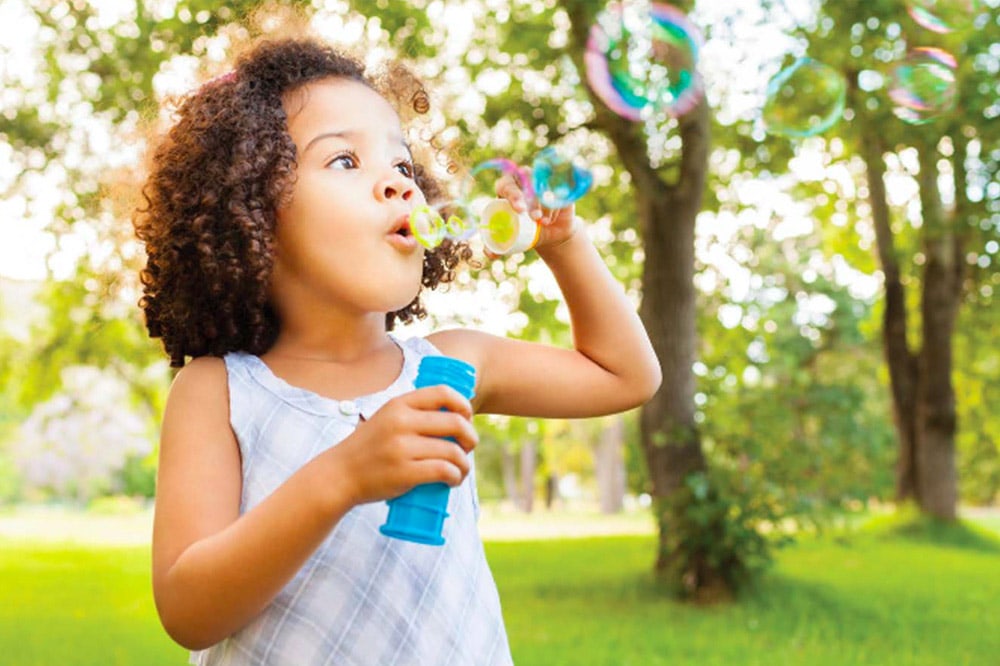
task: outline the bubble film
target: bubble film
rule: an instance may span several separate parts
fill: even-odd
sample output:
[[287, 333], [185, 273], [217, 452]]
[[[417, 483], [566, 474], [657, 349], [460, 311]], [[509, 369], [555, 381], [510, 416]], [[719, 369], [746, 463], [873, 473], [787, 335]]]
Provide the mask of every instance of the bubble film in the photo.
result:
[[460, 202], [453, 201], [432, 206], [427, 204], [416, 207], [410, 214], [409, 221], [411, 232], [418, 242], [426, 248], [431, 249], [438, 247], [445, 238], [460, 241], [468, 240], [475, 232], [477, 228], [475, 220], [464, 205]]
[[612, 111], [629, 120], [639, 121], [658, 111], [664, 111], [674, 116], [680, 116], [694, 108], [701, 99], [703, 90], [696, 68], [701, 40], [700, 33], [683, 12], [667, 3], [641, 3], [609, 4], [599, 15], [590, 32], [584, 58], [587, 79], [592, 90]]
[[486, 201], [497, 197], [496, 186], [497, 181], [504, 176], [509, 176], [516, 182], [527, 198], [531, 200], [534, 196], [534, 189], [530, 178], [526, 170], [512, 160], [505, 158], [495, 158], [477, 163], [463, 180], [461, 191], [461, 199], [466, 207], [480, 207]]
[[916, 23], [928, 30], [942, 34], [966, 27], [970, 24], [977, 8], [976, 0], [907, 0], [907, 11]]
[[425, 204], [414, 208], [409, 217], [409, 223], [411, 232], [418, 242], [427, 249], [434, 249], [441, 243], [444, 237], [445, 228], [444, 221], [439, 213], [430, 206]]
[[912, 50], [892, 71], [889, 90], [889, 96], [896, 105], [894, 112], [899, 118], [910, 124], [919, 125], [929, 122], [953, 109], [955, 105], [957, 90], [955, 71], [958, 64], [953, 55], [941, 49], [930, 47], [923, 47]]
[[766, 130], [772, 134], [794, 138], [808, 137], [822, 133], [838, 122], [842, 116], [846, 98], [846, 80], [837, 70], [811, 58], [801, 57], [769, 80], [762, 115]]
[[532, 185], [536, 195], [542, 206], [553, 209], [566, 207], [586, 194], [592, 185], [593, 177], [590, 171], [577, 164], [562, 150], [549, 146], [544, 149], [535, 157], [532, 168]]

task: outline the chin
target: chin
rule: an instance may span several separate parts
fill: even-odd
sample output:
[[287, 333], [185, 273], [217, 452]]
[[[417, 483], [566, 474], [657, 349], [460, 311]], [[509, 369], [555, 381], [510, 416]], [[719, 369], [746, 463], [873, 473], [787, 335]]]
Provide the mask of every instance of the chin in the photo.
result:
[[407, 307], [418, 297], [421, 292], [420, 286], [418, 284], [417, 289], [399, 293], [399, 298], [392, 299], [392, 302], [387, 305], [387, 312], [397, 312]]

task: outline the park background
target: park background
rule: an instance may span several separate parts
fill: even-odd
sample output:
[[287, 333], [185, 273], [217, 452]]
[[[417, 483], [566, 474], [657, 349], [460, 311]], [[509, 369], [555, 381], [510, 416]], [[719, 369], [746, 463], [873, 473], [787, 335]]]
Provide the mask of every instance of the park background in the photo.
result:
[[[482, 531], [502, 596], [517, 664], [1000, 664], [1000, 465], [998, 256], [1000, 252], [1000, 83], [1000, 13], [997, 2], [935, 4], [957, 29], [941, 34], [918, 24], [904, 1], [678, 3], [705, 35], [697, 67], [705, 86], [704, 104], [678, 119], [662, 113], [635, 124], [613, 115], [587, 90], [582, 74], [583, 42], [603, 3], [571, 1], [335, 2], [296, 3], [329, 40], [360, 49], [371, 62], [401, 54], [425, 80], [432, 109], [414, 130], [469, 164], [500, 155], [523, 161], [550, 143], [577, 152], [593, 169], [596, 188], [577, 205], [589, 233], [640, 309], [665, 369], [664, 387], [646, 408], [616, 417], [568, 422], [477, 417]], [[138, 308], [141, 250], [132, 239], [127, 202], [117, 195], [141, 174], [141, 132], [161, 101], [225, 71], [225, 55], [250, 29], [266, 31], [283, 6], [248, 20], [257, 3], [190, 1], [5, 0], [0, 9], [3, 100], [0, 121], [0, 659], [4, 664], [136, 664], [185, 663], [157, 623], [149, 589], [148, 543], [158, 420], [171, 376], [158, 344], [146, 337]], [[414, 334], [454, 324], [560, 345], [570, 342], [566, 313], [543, 266], [530, 253], [465, 271], [448, 291], [427, 298], [431, 317], [408, 328]], [[768, 78], [804, 54], [838, 69], [851, 85], [842, 121], [818, 136], [791, 139], [767, 133], [761, 118]], [[899, 120], [886, 93], [891, 70], [910, 48], [941, 47], [957, 57], [958, 101], [946, 114], [918, 126]]]

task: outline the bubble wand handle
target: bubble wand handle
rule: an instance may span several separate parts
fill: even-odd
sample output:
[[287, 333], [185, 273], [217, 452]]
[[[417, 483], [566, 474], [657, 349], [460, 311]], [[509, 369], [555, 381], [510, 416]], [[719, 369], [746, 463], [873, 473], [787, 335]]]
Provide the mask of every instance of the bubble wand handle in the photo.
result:
[[[417, 486], [401, 496], [388, 500], [389, 511], [386, 522], [379, 528], [381, 533], [390, 537], [426, 545], [443, 545], [445, 541], [443, 534], [444, 519], [448, 516], [447, 507], [451, 489], [446, 483], [431, 483]], [[449, 386], [471, 401], [474, 395], [475, 367], [452, 357], [431, 355], [421, 359], [414, 387], [419, 388], [444, 384]]]

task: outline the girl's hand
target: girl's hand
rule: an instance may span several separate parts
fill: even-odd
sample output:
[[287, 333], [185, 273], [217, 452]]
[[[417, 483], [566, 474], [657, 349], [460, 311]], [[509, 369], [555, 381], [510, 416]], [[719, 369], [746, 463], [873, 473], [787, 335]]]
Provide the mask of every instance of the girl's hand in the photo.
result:
[[[578, 231], [575, 222], [574, 208], [572, 204], [563, 208], [553, 209], [543, 207], [534, 196], [530, 202], [514, 178], [506, 175], [497, 182], [496, 192], [497, 196], [508, 200], [514, 209], [518, 212], [526, 212], [535, 220], [541, 224], [540, 238], [533, 248], [537, 250], [545, 247], [559, 245], [569, 240]], [[491, 253], [487, 252], [493, 258], [497, 257]]]
[[[354, 433], [329, 450], [329, 454], [340, 456], [345, 469], [344, 481], [351, 489], [350, 495], [356, 504], [389, 499], [401, 495], [415, 486], [426, 483], [442, 482], [452, 486], [458, 486], [469, 472], [468, 452], [475, 448], [479, 438], [471, 423], [472, 409], [469, 401], [448, 386], [433, 386], [415, 390], [390, 400], [367, 421], [359, 424]], [[444, 437], [453, 437], [458, 442], [445, 441]]]

